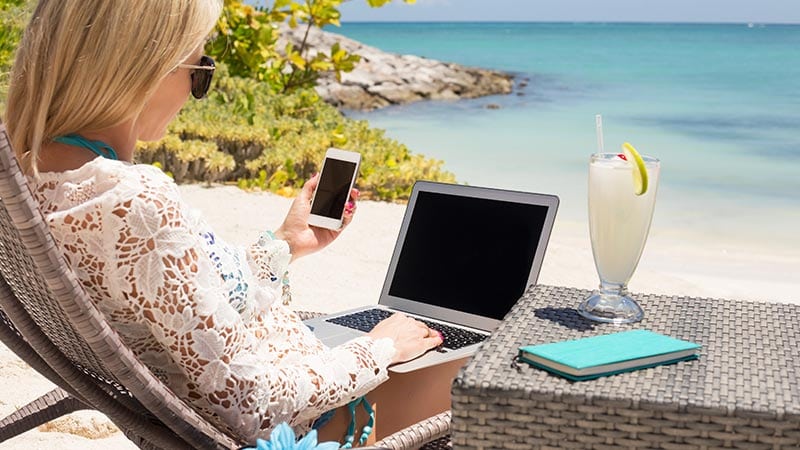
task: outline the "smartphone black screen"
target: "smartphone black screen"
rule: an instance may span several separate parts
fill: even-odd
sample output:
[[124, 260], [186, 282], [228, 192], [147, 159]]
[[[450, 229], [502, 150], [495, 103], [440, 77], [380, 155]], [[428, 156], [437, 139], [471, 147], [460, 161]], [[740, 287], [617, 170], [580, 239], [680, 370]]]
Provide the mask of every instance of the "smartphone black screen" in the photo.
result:
[[357, 166], [354, 162], [346, 161], [330, 158], [326, 158], [323, 165], [322, 173], [313, 202], [311, 210], [311, 214], [322, 216], [334, 219], [341, 219], [346, 202], [349, 196], [350, 184]]

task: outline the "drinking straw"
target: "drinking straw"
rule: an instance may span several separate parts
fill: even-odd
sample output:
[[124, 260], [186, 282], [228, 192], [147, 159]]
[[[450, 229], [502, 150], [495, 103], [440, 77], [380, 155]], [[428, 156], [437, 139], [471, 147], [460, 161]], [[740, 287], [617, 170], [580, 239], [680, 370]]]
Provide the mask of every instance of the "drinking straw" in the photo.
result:
[[599, 113], [596, 116], [596, 130], [598, 150], [599, 153], [603, 153], [604, 149], [602, 123], [602, 117]]

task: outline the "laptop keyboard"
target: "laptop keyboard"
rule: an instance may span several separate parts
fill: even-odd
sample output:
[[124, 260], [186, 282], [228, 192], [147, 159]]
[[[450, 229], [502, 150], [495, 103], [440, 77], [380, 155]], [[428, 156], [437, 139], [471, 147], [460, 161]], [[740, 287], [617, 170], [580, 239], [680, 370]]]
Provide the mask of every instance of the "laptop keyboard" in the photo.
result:
[[[448, 349], [455, 350], [470, 345], [481, 342], [487, 338], [487, 335], [478, 333], [468, 330], [422, 319], [418, 317], [413, 318], [424, 323], [430, 328], [439, 331], [444, 337], [444, 342], [441, 346]], [[369, 332], [381, 321], [391, 316], [393, 312], [382, 309], [376, 308], [357, 312], [352, 314], [326, 319], [329, 322], [350, 328], [356, 329], [365, 332]]]

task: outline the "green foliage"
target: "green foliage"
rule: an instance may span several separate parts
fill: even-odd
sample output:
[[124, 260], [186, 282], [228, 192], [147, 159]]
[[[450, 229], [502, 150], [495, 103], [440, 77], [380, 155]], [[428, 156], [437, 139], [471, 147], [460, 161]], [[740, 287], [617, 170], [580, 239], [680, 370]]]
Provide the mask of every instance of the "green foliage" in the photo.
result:
[[[357, 183], [363, 197], [391, 201], [407, 199], [414, 181], [421, 179], [453, 182], [455, 177], [442, 169], [442, 162], [411, 153], [406, 146], [385, 136], [384, 131], [371, 128], [367, 122], [346, 118], [335, 108], [323, 102], [313, 90], [298, 90], [290, 94], [274, 95], [268, 86], [255, 80], [229, 76], [225, 65], [219, 65], [215, 86], [205, 101], [188, 103], [170, 127], [170, 135], [159, 143], [143, 145], [139, 160], [146, 163], [157, 162], [174, 173], [177, 181], [212, 180], [234, 183], [245, 189], [267, 190], [288, 196], [294, 195], [307, 179], [319, 170], [326, 150], [333, 146], [360, 152], [362, 156], [361, 171]], [[213, 143], [214, 150], [201, 155], [182, 148], [180, 142], [197, 141]], [[203, 172], [203, 166], [211, 170], [210, 157], [217, 157], [215, 150], [230, 157], [234, 165], [217, 163], [214, 174]], [[207, 166], [191, 165], [186, 161], [201, 161]]]
[[[372, 7], [379, 7], [391, 2], [393, 0], [367, 0], [367, 3]], [[411, 4], [415, 4], [417, 0], [404, 0], [405, 2], [406, 3]]]
[[26, 21], [31, 9], [30, 1], [26, 0], [0, 0], [0, 112], [5, 111], [5, 100], [7, 96], [8, 82], [8, 78], [11, 67], [13, 63], [14, 54], [22, 35]]
[[[275, 0], [272, 10], [250, 7], [236, 0], [226, 0], [225, 17], [219, 21], [218, 32], [226, 38], [213, 40], [207, 45], [220, 62], [209, 98], [203, 102], [190, 101], [170, 126], [168, 135], [158, 142], [140, 143], [137, 154], [138, 162], [151, 163], [161, 168], [178, 182], [197, 181], [234, 183], [245, 189], [263, 189], [291, 197], [318, 170], [325, 152], [331, 146], [358, 151], [362, 154], [362, 165], [357, 184], [364, 198], [387, 200], [407, 200], [414, 181], [421, 179], [453, 182], [455, 177], [442, 169], [442, 162], [411, 153], [406, 146], [386, 137], [383, 131], [371, 128], [366, 121], [357, 121], [344, 117], [338, 110], [323, 102], [311, 88], [318, 72], [325, 70], [350, 70], [357, 58], [334, 45], [330, 52], [316, 59], [305, 59], [302, 49], [290, 49], [287, 57], [278, 55], [273, 44], [278, 37], [273, 23], [287, 19], [291, 27], [303, 22], [316, 26], [337, 25], [339, 18], [337, 7], [342, 0], [307, 0], [301, 4], [290, 0]], [[31, 0], [0, 0], [0, 111], [4, 110], [9, 70], [26, 21], [35, 2]], [[367, 0], [372, 6], [380, 6], [390, 0]]]
[[[342, 72], [350, 72], [360, 60], [360, 56], [349, 53], [336, 43], [326, 52], [319, 48], [312, 54], [308, 52], [307, 39], [310, 29], [328, 26], [340, 26], [340, 13], [338, 9], [343, 0], [275, 0], [271, 6], [257, 7], [244, 4], [238, 0], [226, 0], [224, 10], [217, 24], [215, 37], [206, 45], [206, 52], [218, 61], [226, 63], [234, 76], [256, 79], [267, 83], [274, 93], [287, 93], [295, 90], [313, 87], [320, 74], [324, 72], [333, 72], [338, 80]], [[283, 49], [277, 48], [280, 33], [277, 24], [285, 22], [291, 29], [304, 28], [304, 37], [298, 48], [289, 42]], [[367, 0], [371, 7], [383, 6], [391, 0]], [[410, 4], [415, 0], [403, 0]]]
[[147, 160], [164, 170], [177, 182], [203, 180], [210, 183], [224, 178], [234, 170], [235, 163], [231, 155], [221, 152], [214, 142], [192, 139], [182, 140], [178, 136], [171, 134], [158, 141], [139, 144], [137, 158]]
[[243, 77], [254, 78], [266, 82], [275, 87], [277, 92], [280, 85], [280, 77], [273, 72], [281, 72], [286, 63], [282, 56], [277, 52], [276, 44], [278, 37], [278, 31], [272, 26], [273, 22], [282, 21], [281, 17], [267, 13], [252, 6], [243, 4], [238, 1], [232, 1], [226, 0], [223, 12], [217, 23], [216, 31], [217, 36], [206, 44], [206, 53], [213, 57], [219, 62], [224, 62], [233, 73]]

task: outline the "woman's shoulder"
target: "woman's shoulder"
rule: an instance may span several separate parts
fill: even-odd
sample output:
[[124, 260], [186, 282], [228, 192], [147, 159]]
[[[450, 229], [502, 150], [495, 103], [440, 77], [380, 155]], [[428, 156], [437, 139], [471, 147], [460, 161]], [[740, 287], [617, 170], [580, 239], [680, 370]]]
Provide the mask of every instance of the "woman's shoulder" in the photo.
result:
[[119, 179], [128, 182], [141, 183], [144, 187], [155, 188], [161, 190], [166, 189], [170, 192], [177, 190], [177, 186], [174, 180], [165, 174], [162, 170], [155, 166], [147, 164], [135, 164], [116, 161], [108, 161], [111, 163], [117, 163], [107, 169], [116, 173]]
[[177, 186], [173, 180], [157, 167], [145, 164], [134, 164], [102, 158], [97, 158], [76, 169], [59, 172], [44, 172], [32, 181], [40, 202], [54, 206], [46, 209], [55, 210], [69, 209], [91, 203], [121, 203], [137, 197], [147, 197], [176, 200], [179, 196]]
[[156, 166], [145, 164], [138, 164], [104, 158], [102, 157], [97, 157], [77, 168], [55, 172], [40, 172], [37, 178], [37, 182], [48, 182], [52, 181], [61, 182], [78, 182], [100, 176], [118, 180], [123, 180], [127, 179], [134, 180], [145, 179], [149, 181], [153, 181], [170, 184], [175, 182]]
[[147, 164], [139, 164], [113, 160], [109, 160], [104, 158], [97, 158], [99, 164], [97, 164], [98, 171], [107, 173], [115, 176], [121, 179], [133, 179], [169, 185], [175, 185], [174, 180], [165, 174], [162, 170], [155, 166]]

